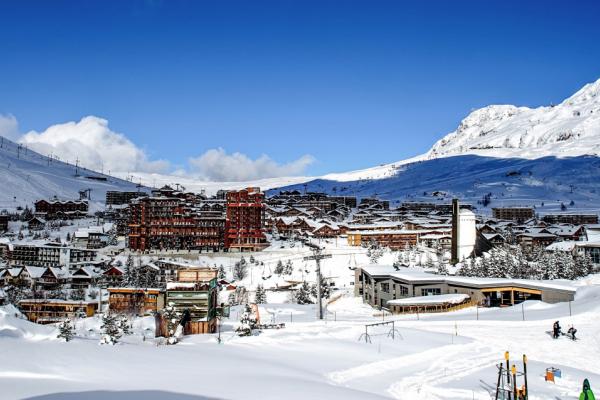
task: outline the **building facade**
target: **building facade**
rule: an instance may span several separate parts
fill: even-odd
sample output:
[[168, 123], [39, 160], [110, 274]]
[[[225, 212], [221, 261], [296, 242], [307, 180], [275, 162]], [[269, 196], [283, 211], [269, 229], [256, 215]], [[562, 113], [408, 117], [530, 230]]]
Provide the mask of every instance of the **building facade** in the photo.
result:
[[226, 196], [227, 202], [227, 213], [225, 239], [225, 247], [230, 250], [245, 251], [260, 251], [269, 245], [265, 235], [265, 212], [264, 195], [259, 188], [248, 188], [241, 190], [228, 192]]
[[493, 217], [497, 219], [508, 220], [517, 221], [515, 222], [521, 223], [535, 217], [535, 213], [533, 207], [504, 207], [502, 208], [492, 208]]

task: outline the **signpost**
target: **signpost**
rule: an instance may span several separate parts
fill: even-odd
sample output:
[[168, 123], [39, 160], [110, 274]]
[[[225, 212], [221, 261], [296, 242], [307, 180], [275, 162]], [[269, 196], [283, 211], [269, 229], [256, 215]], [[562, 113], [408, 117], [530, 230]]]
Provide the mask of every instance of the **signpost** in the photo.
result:
[[321, 260], [326, 258], [330, 258], [333, 256], [330, 254], [322, 254], [320, 248], [316, 246], [312, 246], [313, 255], [302, 258], [306, 261], [313, 260], [316, 262], [316, 270], [317, 278], [316, 276], [317, 284], [316, 282], [317, 292], [317, 300], [318, 314], [318, 318], [322, 320], [323, 319], [322, 298], [322, 290], [321, 285], [322, 281], [320, 265]]

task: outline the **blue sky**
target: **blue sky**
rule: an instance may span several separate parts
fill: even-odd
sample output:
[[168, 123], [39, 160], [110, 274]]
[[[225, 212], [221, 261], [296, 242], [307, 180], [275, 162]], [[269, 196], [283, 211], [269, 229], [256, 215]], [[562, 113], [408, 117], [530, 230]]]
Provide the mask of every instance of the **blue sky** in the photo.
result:
[[125, 135], [152, 159], [168, 159], [171, 169], [186, 167], [188, 159], [222, 147], [226, 153], [239, 152], [254, 160], [264, 154], [282, 165], [308, 154], [316, 159], [304, 172], [312, 175], [367, 167], [418, 155], [455, 127], [472, 109], [495, 103], [535, 106], [560, 102], [586, 83], [600, 78], [600, 2], [538, 1], [238, 1], [19, 1], [0, 2], [0, 114], [15, 116], [21, 132], [45, 130], [48, 126], [92, 115], [107, 119], [111, 130]]

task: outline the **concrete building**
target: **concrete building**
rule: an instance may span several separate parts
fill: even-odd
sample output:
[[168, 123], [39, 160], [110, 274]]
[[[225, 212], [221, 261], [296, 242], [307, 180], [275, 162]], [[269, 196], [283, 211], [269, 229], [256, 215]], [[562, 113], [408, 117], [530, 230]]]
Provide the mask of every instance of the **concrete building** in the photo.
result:
[[527, 220], [531, 219], [535, 217], [535, 213], [533, 207], [503, 207], [501, 208], [492, 208], [493, 217], [497, 219], [508, 220], [517, 221], [515, 222], [521, 223]]
[[480, 278], [436, 275], [424, 272], [418, 269], [403, 268], [399, 269], [384, 265], [367, 265], [355, 270], [355, 295], [362, 297], [363, 301], [375, 307], [387, 307], [389, 301], [402, 298], [454, 294], [467, 294], [473, 303], [484, 304], [491, 306], [505, 306], [517, 304], [526, 300], [539, 300], [549, 303], [572, 301], [577, 289], [567, 284], [548, 281], [494, 278]]

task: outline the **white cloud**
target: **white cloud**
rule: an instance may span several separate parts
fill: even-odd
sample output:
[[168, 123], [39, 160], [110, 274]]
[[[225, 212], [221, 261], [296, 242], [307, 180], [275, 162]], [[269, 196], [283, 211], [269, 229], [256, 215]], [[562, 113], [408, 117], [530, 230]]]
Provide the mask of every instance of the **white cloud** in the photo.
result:
[[217, 149], [210, 149], [198, 157], [189, 159], [190, 168], [192, 173], [199, 175], [201, 179], [212, 181], [227, 181], [238, 182], [268, 178], [291, 176], [295, 176], [303, 174], [306, 168], [316, 160], [311, 155], [305, 155], [294, 161], [284, 164], [279, 164], [265, 154], [254, 160], [244, 154], [237, 152], [229, 154], [222, 148]]
[[72, 162], [76, 159], [80, 160], [81, 165], [91, 169], [109, 171], [113, 173], [125, 173], [133, 171], [154, 172], [166, 172], [169, 167], [168, 161], [162, 160], [150, 161], [145, 152], [123, 135], [109, 129], [107, 120], [93, 116], [83, 117], [79, 122], [69, 122], [50, 126], [42, 132], [30, 131], [17, 140], [32, 149], [43, 154], [53, 154], [64, 160], [68, 160]]
[[12, 115], [4, 115], [0, 114], [0, 135], [12, 140], [16, 140], [19, 136], [18, 123], [16, 118]]
[[23, 134], [19, 133], [17, 118], [11, 115], [0, 115], [0, 135], [27, 145], [31, 149], [45, 155], [51, 154], [57, 156], [62, 160], [73, 162], [78, 158], [81, 165], [87, 168], [119, 175], [141, 173], [154, 173], [167, 174], [177, 177], [192, 177], [203, 181], [222, 182], [226, 181], [235, 182], [281, 177], [302, 175], [308, 166], [315, 161], [311, 155], [305, 155], [294, 161], [283, 164], [278, 163], [265, 154], [254, 160], [244, 154], [237, 152], [229, 154], [222, 148], [208, 150], [200, 156], [188, 159], [188, 168], [169, 163], [165, 160], [150, 160], [145, 151], [137, 146], [124, 135], [111, 130], [107, 120], [94, 116], [83, 117], [79, 122], [74, 121], [53, 125], [41, 132], [33, 131]]

